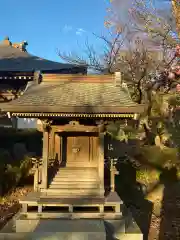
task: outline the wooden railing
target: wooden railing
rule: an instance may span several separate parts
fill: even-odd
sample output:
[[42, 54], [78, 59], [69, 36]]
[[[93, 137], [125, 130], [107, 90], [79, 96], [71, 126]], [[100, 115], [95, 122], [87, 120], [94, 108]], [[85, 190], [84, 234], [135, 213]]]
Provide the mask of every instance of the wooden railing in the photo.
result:
[[33, 165], [32, 172], [34, 175], [34, 191], [37, 192], [40, 188], [40, 186], [42, 182], [42, 158], [36, 159], [38, 158], [32, 158], [32, 163]]
[[[42, 158], [36, 159], [38, 158], [32, 158], [32, 161], [33, 167], [31, 171], [33, 173], [34, 177], [34, 191], [37, 192], [40, 190], [42, 181], [42, 176], [43, 164], [43, 160]], [[59, 165], [59, 163], [57, 159], [49, 159], [48, 162], [48, 183], [49, 181], [53, 175]]]

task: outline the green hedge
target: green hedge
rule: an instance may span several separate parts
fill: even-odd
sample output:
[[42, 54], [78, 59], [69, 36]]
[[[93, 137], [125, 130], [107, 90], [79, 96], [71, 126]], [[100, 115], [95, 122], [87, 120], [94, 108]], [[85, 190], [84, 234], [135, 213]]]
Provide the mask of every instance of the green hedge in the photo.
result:
[[[17, 166], [9, 164], [6, 161], [5, 163], [5, 159], [0, 158], [0, 163], [1, 161], [0, 168], [0, 195], [4, 195], [6, 193], [10, 190], [14, 188], [22, 181], [28, 176], [30, 168], [32, 167], [31, 159], [27, 157], [26, 157], [17, 164]], [[2, 149], [1, 148], [1, 153], [2, 153]], [[1, 154], [2, 157], [3, 154]]]
[[0, 128], [0, 148], [6, 149], [12, 154], [13, 145], [16, 143], [21, 143], [25, 144], [26, 147], [29, 152], [34, 152], [38, 155], [41, 155], [42, 153], [42, 133], [37, 131], [38, 130], [30, 129], [24, 130], [8, 129]]
[[24, 144], [27, 150], [27, 152], [34, 152], [36, 155], [41, 156], [42, 152], [42, 134], [39, 132], [35, 130], [22, 130], [8, 129], [4, 129], [0, 128], [0, 195], [4, 194], [13, 188], [14, 188], [21, 182], [26, 178], [32, 165], [31, 166], [31, 162], [30, 158], [25, 155], [20, 159], [16, 159], [13, 153], [14, 146], [18, 143], [20, 143]]
[[161, 167], [165, 166], [168, 162], [172, 164], [170, 165], [174, 165], [178, 164], [179, 161], [178, 156], [178, 152], [177, 148], [169, 148], [167, 147], [164, 149], [163, 150], [156, 146], [149, 146], [145, 147], [142, 147], [140, 150], [142, 156], [147, 163], [152, 164], [152, 167], [158, 166]]

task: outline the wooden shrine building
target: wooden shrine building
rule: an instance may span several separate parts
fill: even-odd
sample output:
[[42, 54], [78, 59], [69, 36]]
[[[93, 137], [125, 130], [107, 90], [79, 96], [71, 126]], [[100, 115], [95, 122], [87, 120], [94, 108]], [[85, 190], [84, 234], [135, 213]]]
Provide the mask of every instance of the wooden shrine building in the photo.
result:
[[[8, 103], [0, 104], [1, 112], [8, 112], [11, 116], [31, 118], [33, 117], [38, 118], [38, 130], [43, 132], [43, 148], [42, 159], [37, 161], [34, 179], [34, 195], [28, 196], [20, 202], [24, 205], [24, 212], [27, 212], [27, 205], [38, 205], [38, 213], [42, 213], [43, 206], [53, 206], [68, 206], [71, 214], [75, 205], [92, 205], [99, 206], [101, 215], [105, 206], [108, 205], [106, 197], [104, 195], [104, 150], [107, 146], [104, 145], [104, 140], [107, 122], [122, 119], [134, 119], [135, 115], [140, 113], [144, 110], [144, 106], [134, 103], [131, 99], [126, 89], [122, 86], [120, 74], [110, 75], [89, 75], [57, 74], [43, 73], [39, 76], [39, 80], [35, 80], [32, 85], [28, 87], [22, 96]], [[119, 209], [115, 212], [119, 215]]]

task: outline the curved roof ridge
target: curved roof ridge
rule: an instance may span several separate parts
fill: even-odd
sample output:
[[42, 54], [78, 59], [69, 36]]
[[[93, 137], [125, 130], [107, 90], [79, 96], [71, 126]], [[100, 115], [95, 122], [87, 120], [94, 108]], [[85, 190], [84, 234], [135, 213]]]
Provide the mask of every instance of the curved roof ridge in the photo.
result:
[[45, 59], [34, 55], [28, 52], [25, 48], [27, 44], [27, 42], [26, 41], [19, 43], [11, 43], [8, 37], [1, 42], [0, 43], [0, 71], [4, 71], [2, 72], [9, 71], [15, 71], [20, 72], [22, 71], [27, 72], [38, 71], [36, 70], [43, 71], [56, 71], [66, 69], [79, 68], [79, 72], [83, 72], [82, 71], [83, 68], [85, 71], [85, 67], [64, 63], [59, 62]]

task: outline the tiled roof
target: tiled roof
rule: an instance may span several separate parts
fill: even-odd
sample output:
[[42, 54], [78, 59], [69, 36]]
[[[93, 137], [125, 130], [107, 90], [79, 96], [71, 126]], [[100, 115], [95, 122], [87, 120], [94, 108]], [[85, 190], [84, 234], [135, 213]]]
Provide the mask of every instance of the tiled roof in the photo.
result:
[[70, 64], [66, 64], [52, 61], [40, 58], [41, 57], [34, 56], [25, 51], [23, 51], [10, 45], [5, 45], [7, 44], [0, 43], [0, 71], [25, 71], [23, 72], [39, 71], [58, 70], [75, 68], [77, 66]]
[[2, 110], [14, 112], [59, 112], [57, 113], [66, 112], [120, 112], [118, 111], [126, 112], [130, 112], [135, 108], [137, 112], [139, 105], [134, 103], [131, 99], [126, 90], [117, 86], [113, 83], [106, 83], [76, 82], [66, 81], [64, 82], [42, 82], [41, 84], [32, 86], [24, 93], [24, 95], [15, 100], [14, 100], [7, 104], [8, 103], [1, 104], [0, 107]]

